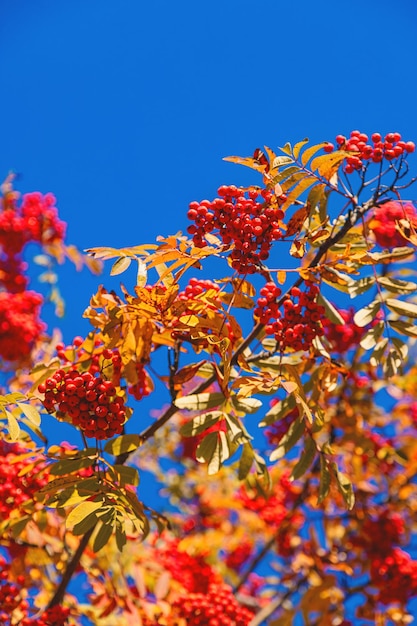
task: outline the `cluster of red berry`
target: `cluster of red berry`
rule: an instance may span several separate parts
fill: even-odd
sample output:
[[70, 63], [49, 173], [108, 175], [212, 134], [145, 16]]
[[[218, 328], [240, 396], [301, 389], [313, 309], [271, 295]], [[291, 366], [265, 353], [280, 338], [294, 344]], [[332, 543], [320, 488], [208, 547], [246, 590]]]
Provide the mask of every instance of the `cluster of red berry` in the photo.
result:
[[218, 197], [211, 201], [193, 202], [189, 205], [188, 218], [195, 223], [187, 228], [187, 232], [192, 235], [194, 244], [198, 247], [206, 246], [204, 239], [206, 234], [212, 233], [218, 235], [226, 249], [233, 247], [231, 255], [232, 267], [241, 274], [252, 274], [256, 272], [264, 261], [268, 258], [273, 241], [281, 239], [284, 234], [279, 224], [285, 215], [278, 205], [272, 206], [271, 201], [273, 194], [268, 190], [261, 190], [262, 201], [258, 201], [259, 194], [257, 190], [249, 191], [246, 196], [244, 191], [234, 186], [223, 186], [218, 189]]
[[413, 560], [410, 555], [399, 547], [395, 547], [387, 554], [372, 558], [370, 570], [372, 583], [379, 589], [378, 601], [386, 605], [397, 602], [404, 604], [412, 597], [417, 596], [417, 561]]
[[128, 391], [136, 400], [140, 400], [144, 397], [149, 395], [153, 389], [152, 382], [145, 368], [144, 364], [138, 362], [135, 367], [138, 379], [136, 383], [128, 387]]
[[7, 361], [13, 362], [19, 360], [24, 361], [30, 353], [35, 341], [46, 328], [46, 326], [39, 318], [40, 309], [43, 299], [41, 295], [32, 291], [25, 291], [18, 293], [8, 293], [5, 291], [0, 291], [0, 357]]
[[43, 245], [63, 240], [66, 228], [65, 223], [59, 220], [57, 210], [55, 206], [55, 197], [51, 194], [43, 195], [37, 192], [24, 195], [20, 204], [18, 203], [14, 192], [6, 192], [2, 200], [0, 215], [0, 247], [1, 251], [0, 260], [9, 270], [7, 278], [10, 291], [17, 292], [22, 291], [26, 285], [26, 280], [22, 273], [23, 269], [21, 255], [25, 246], [32, 242]]
[[346, 352], [353, 347], [358, 346], [363, 336], [366, 332], [368, 328], [358, 327], [354, 322], [354, 309], [350, 308], [349, 310], [339, 310], [340, 315], [344, 320], [344, 324], [336, 324], [325, 318], [322, 320], [324, 335], [330, 344], [332, 351], [341, 354]]
[[6, 361], [26, 360], [29, 355], [36, 340], [46, 327], [39, 319], [40, 308], [43, 301], [42, 296], [31, 291], [27, 291], [28, 279], [26, 275], [27, 265], [23, 260], [23, 250], [28, 243], [34, 242], [43, 245], [62, 240], [65, 234], [65, 223], [59, 220], [54, 196], [50, 194], [31, 193], [23, 196], [22, 201], [18, 202], [16, 194], [12, 191], [6, 191], [0, 201], [0, 358]]
[[408, 244], [408, 240], [402, 235], [398, 227], [399, 224], [403, 224], [402, 230], [406, 232], [410, 230], [410, 226], [417, 230], [417, 211], [413, 204], [409, 202], [404, 203], [399, 201], [389, 201], [374, 209], [372, 216], [368, 224], [374, 235], [376, 242], [382, 247], [387, 248], [400, 247]]
[[217, 293], [220, 289], [217, 284], [210, 280], [199, 279], [192, 277], [189, 282], [186, 286], [183, 291], [178, 294], [178, 299], [183, 301], [187, 301], [193, 299], [209, 290], [213, 290]]
[[29, 607], [29, 603], [22, 596], [22, 587], [25, 581], [24, 576], [19, 576], [15, 582], [10, 581], [10, 566], [0, 555], [0, 623], [5, 626], [13, 625], [13, 613], [18, 609], [20, 613], [27, 614]]
[[253, 618], [253, 613], [248, 609], [240, 605], [235, 598], [230, 587], [226, 585], [216, 585], [214, 584], [209, 586], [207, 594], [199, 593], [189, 593], [181, 595], [173, 604], [173, 607], [188, 626], [247, 626]]
[[29, 500], [33, 498], [34, 493], [47, 484], [48, 480], [48, 473], [46, 469], [46, 465], [40, 458], [36, 464], [37, 471], [26, 472], [27, 466], [33, 466], [34, 460], [30, 458], [19, 460], [16, 458], [28, 452], [24, 447], [16, 443], [10, 443], [0, 439], [0, 455], [2, 459], [0, 466], [0, 520], [4, 521], [8, 519], [12, 511], [16, 511]]
[[70, 610], [59, 605], [50, 608], [43, 612], [39, 618], [28, 618], [23, 620], [20, 623], [21, 626], [66, 626], [68, 623], [68, 619]]
[[21, 626], [65, 626], [68, 622], [69, 609], [64, 608], [58, 605], [44, 611], [40, 617], [34, 618], [29, 616], [30, 610], [29, 602], [26, 600], [25, 579], [24, 575], [19, 575], [14, 579], [12, 575], [12, 566], [0, 555], [0, 622], [2, 626], [12, 626], [18, 623]]
[[168, 540], [165, 546], [160, 547], [156, 546], [155, 558], [171, 575], [173, 579], [180, 583], [187, 592], [206, 594], [211, 584], [219, 583], [219, 578], [210, 565], [206, 562], [204, 554], [198, 554], [192, 555], [184, 551], [179, 549], [179, 539]]
[[104, 379], [100, 374], [94, 375], [89, 371], [79, 372], [74, 365], [69, 371], [60, 369], [38, 387], [38, 391], [44, 395], [42, 402], [48, 413], [57, 412], [57, 416], [68, 417], [74, 426], [78, 426], [87, 437], [94, 437], [99, 440], [111, 438], [116, 434], [121, 434], [126, 417], [126, 411], [123, 398], [116, 394], [116, 389], [111, 381]]
[[0, 214], [0, 244], [5, 254], [11, 257], [22, 252], [25, 245], [30, 242], [35, 242], [43, 244], [47, 244], [57, 241], [62, 241], [65, 235], [66, 225], [58, 218], [58, 214], [55, 204], [57, 199], [50, 193], [44, 196], [38, 192], [23, 195], [21, 205], [17, 203], [14, 195], [9, 196], [4, 203], [3, 210]]
[[249, 561], [253, 553], [254, 547], [252, 543], [248, 540], [243, 540], [235, 549], [227, 553], [225, 560], [225, 563], [228, 568], [232, 569], [238, 573]]
[[[404, 142], [399, 132], [385, 134], [384, 138], [380, 133], [373, 133], [371, 137], [372, 145], [369, 142], [368, 135], [357, 130], [350, 132], [350, 138], [340, 134], [336, 138], [337, 149], [358, 153], [347, 157], [345, 161], [344, 171], [349, 174], [362, 168], [365, 161], [371, 161], [375, 163], [379, 163], [384, 159], [391, 161], [405, 154], [415, 152], [415, 145], [412, 141]], [[323, 150], [329, 154], [334, 151], [335, 147], [333, 143], [327, 143]]]
[[305, 281], [306, 291], [302, 292], [298, 287], [293, 287], [290, 291], [290, 295], [286, 296], [282, 304], [283, 308], [283, 314], [279, 311], [276, 299], [281, 295], [281, 290], [272, 282], [268, 282], [261, 290], [254, 313], [265, 326], [266, 333], [274, 336], [282, 351], [289, 348], [295, 351], [302, 350], [308, 350], [311, 346], [314, 338], [323, 334], [323, 328], [321, 322], [325, 315], [325, 308], [317, 303], [316, 299], [320, 289], [311, 282]]
[[353, 543], [362, 547], [369, 557], [372, 584], [379, 589], [378, 601], [386, 605], [395, 602], [405, 603], [412, 597], [417, 596], [417, 561], [413, 560], [410, 555], [395, 544], [401, 543], [405, 529], [405, 521], [400, 515], [387, 509], [382, 511], [377, 518], [368, 519], [363, 523], [360, 536], [353, 538]]

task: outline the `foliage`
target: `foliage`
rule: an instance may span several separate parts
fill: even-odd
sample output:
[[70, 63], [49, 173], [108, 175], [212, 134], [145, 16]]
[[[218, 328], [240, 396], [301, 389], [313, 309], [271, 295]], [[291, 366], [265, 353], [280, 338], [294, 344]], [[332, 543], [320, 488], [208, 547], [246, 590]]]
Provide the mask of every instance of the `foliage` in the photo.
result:
[[[0, 515], [1, 546], [0, 617], [5, 625], [113, 624], [242, 626], [298, 624], [337, 625], [356, 623], [409, 624], [417, 586], [417, 565], [411, 546], [416, 531], [417, 481], [416, 265], [417, 210], [404, 193], [413, 183], [407, 162], [415, 147], [396, 133], [366, 135], [354, 130], [348, 139], [340, 134], [334, 143], [284, 145], [277, 156], [269, 147], [247, 158], [229, 157], [230, 161], [250, 167], [260, 174], [260, 187], [220, 186], [216, 199], [190, 203], [187, 233], [158, 238], [156, 243], [120, 249], [96, 247], [85, 256], [64, 243], [65, 225], [59, 219], [53, 195], [36, 193], [18, 198], [10, 177], [4, 182], [0, 220], [0, 349], [3, 385], [0, 403], [2, 467]], [[52, 301], [58, 315], [64, 311], [54, 267], [67, 258], [98, 273], [101, 261], [113, 260], [109, 275], [117, 277], [136, 265], [133, 289], [98, 287], [85, 312], [92, 331], [67, 345], [56, 331], [48, 337], [41, 306]], [[30, 292], [25, 258], [28, 243], [38, 243], [42, 252], [34, 257], [48, 294]], [[74, 442], [47, 443], [49, 416], [73, 426]], [[149, 395], [159, 403], [167, 404], [146, 419]], [[213, 279], [195, 277], [198, 270], [217, 276]], [[159, 506], [150, 494], [161, 489]]]

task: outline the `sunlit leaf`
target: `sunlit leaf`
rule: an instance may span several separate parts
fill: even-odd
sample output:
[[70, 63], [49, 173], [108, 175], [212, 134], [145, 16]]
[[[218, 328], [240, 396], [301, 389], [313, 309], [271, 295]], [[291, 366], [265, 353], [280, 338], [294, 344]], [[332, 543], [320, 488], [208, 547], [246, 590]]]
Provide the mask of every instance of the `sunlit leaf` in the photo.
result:
[[137, 273], [137, 285], [141, 287], [145, 287], [147, 280], [147, 269], [146, 264], [142, 259], [138, 258], [137, 261], [138, 266]]
[[297, 159], [302, 148], [308, 143], [309, 139], [307, 138], [306, 138], [303, 140], [298, 142], [294, 145], [293, 152], [294, 157]]
[[41, 422], [41, 417], [37, 409], [32, 405], [24, 403], [18, 403], [19, 408], [24, 414], [28, 419], [31, 422], [37, 426], [39, 426]]
[[110, 273], [111, 277], [122, 273], [129, 268], [130, 265], [132, 260], [130, 257], [121, 257], [115, 261], [111, 269]]
[[359, 295], [365, 293], [369, 289], [375, 284], [376, 280], [374, 276], [369, 276], [356, 280], [352, 280], [348, 285], [348, 291], [351, 298], [353, 298]]
[[197, 410], [201, 410], [215, 407], [221, 405], [224, 401], [224, 395], [219, 392], [210, 393], [206, 392], [199, 394], [194, 394], [178, 398], [174, 402], [175, 406], [180, 409]]
[[306, 437], [304, 448], [300, 457], [300, 458], [294, 467], [291, 474], [291, 479], [295, 480], [301, 478], [305, 474], [312, 463], [315, 457], [317, 450], [316, 445], [312, 437]]
[[389, 325], [397, 332], [404, 335], [411, 337], [417, 337], [417, 326], [415, 325], [409, 324], [403, 321], [399, 320], [388, 320]]
[[237, 396], [233, 396], [232, 399], [233, 404], [236, 409], [246, 414], [250, 414], [254, 413], [262, 406], [262, 402], [259, 399], [251, 397], [247, 397], [245, 398]]
[[417, 283], [402, 280], [393, 278], [388, 276], [378, 276], [378, 283], [388, 290], [394, 293], [400, 294], [415, 293], [417, 289]]
[[14, 415], [9, 411], [6, 409], [4, 409], [7, 418], [8, 424], [8, 429], [11, 440], [14, 441], [18, 440], [20, 435], [20, 427], [18, 422]]
[[375, 319], [377, 314], [381, 307], [381, 301], [377, 300], [371, 303], [363, 308], [356, 312], [354, 316], [354, 322], [358, 327], [363, 327], [371, 323]]
[[323, 149], [327, 142], [322, 142], [307, 149], [302, 153], [301, 160], [302, 164], [305, 166], [312, 157], [319, 151]]
[[221, 411], [211, 411], [213, 412], [203, 413], [198, 415], [189, 421], [182, 425], [180, 429], [180, 434], [183, 436], [188, 437], [197, 435], [203, 432], [215, 424], [219, 421], [223, 414]]
[[126, 435], [122, 435], [114, 439], [107, 442], [104, 449], [107, 452], [115, 456], [123, 454], [132, 452], [142, 445], [142, 440], [139, 435], [131, 434]]
[[402, 300], [388, 298], [385, 302], [386, 306], [392, 311], [398, 314], [413, 318], [417, 318], [417, 305], [408, 302], [400, 301]]
[[69, 529], [73, 529], [75, 525], [79, 524], [83, 520], [88, 516], [97, 511], [102, 507], [103, 503], [100, 499], [100, 501], [85, 501], [80, 504], [73, 509], [68, 515], [66, 519], [66, 527]]
[[139, 485], [139, 477], [138, 470], [135, 468], [127, 465], [115, 464], [113, 467], [116, 472], [117, 472], [119, 481], [122, 486], [130, 485], [137, 486]]
[[319, 175], [326, 179], [326, 180], [330, 180], [335, 173], [336, 173], [344, 159], [352, 153], [341, 151], [337, 151], [332, 153], [319, 156], [314, 159], [313, 160], [310, 165], [312, 172], [317, 171]]

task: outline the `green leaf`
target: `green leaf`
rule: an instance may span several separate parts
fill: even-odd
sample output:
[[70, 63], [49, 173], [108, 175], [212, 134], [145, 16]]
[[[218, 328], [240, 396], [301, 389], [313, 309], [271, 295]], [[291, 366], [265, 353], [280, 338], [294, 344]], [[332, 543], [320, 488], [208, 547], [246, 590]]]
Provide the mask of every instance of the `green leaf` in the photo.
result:
[[212, 393], [206, 393], [194, 394], [176, 399], [174, 403], [176, 407], [180, 409], [195, 410], [201, 410], [215, 407], [221, 405], [224, 401], [224, 394], [219, 392]]
[[66, 522], [66, 526], [68, 529], [72, 529], [86, 518], [100, 509], [103, 505], [102, 499], [99, 501], [85, 501], [78, 505], [71, 511], [67, 517]]
[[127, 453], [133, 452], [141, 446], [143, 442], [139, 435], [131, 434], [126, 435], [122, 435], [114, 439], [107, 442], [104, 448], [105, 452], [116, 456]]
[[209, 463], [215, 453], [218, 446], [218, 432], [213, 432], [208, 434], [207, 434], [197, 447], [196, 452], [196, 457], [199, 462], [204, 462]]
[[113, 532], [113, 528], [112, 524], [101, 523], [100, 527], [94, 539], [93, 546], [93, 551], [96, 553], [102, 549], [108, 542]]
[[349, 510], [353, 508], [355, 502], [355, 498], [351, 482], [347, 476], [338, 470], [336, 463], [331, 463], [335, 474], [338, 488]]
[[68, 459], [62, 460], [50, 466], [50, 473], [53, 475], [59, 475], [57, 476], [68, 474], [86, 468], [91, 467], [96, 461], [96, 457], [92, 458], [84, 458]]
[[16, 522], [12, 522], [11, 525], [11, 530], [13, 538], [15, 539], [19, 537], [26, 527], [27, 524], [31, 521], [31, 517], [30, 516], [26, 516], [21, 518]]
[[294, 467], [291, 474], [291, 479], [295, 480], [299, 478], [304, 475], [312, 463], [315, 457], [317, 450], [316, 444], [313, 439], [309, 435], [306, 439], [303, 451], [301, 455], [299, 460]]
[[129, 485], [138, 486], [139, 484], [139, 477], [138, 470], [135, 468], [127, 465], [115, 464], [113, 467], [116, 472], [117, 472], [121, 486]]
[[132, 259], [129, 257], [119, 257], [114, 263], [111, 269], [110, 274], [112, 276], [118, 275], [122, 273], [128, 269], [131, 263]]
[[254, 454], [252, 446], [250, 443], [245, 443], [242, 447], [242, 451], [241, 456], [239, 461], [238, 476], [239, 480], [244, 480], [248, 475], [250, 471], [253, 464], [254, 458]]
[[366, 306], [355, 313], [354, 318], [354, 322], [358, 327], [362, 327], [366, 326], [372, 322], [375, 318], [377, 314], [381, 307], [381, 302], [378, 300], [376, 300]]
[[199, 434], [203, 432], [216, 423], [224, 414], [220, 411], [211, 411], [213, 412], [204, 413], [197, 416], [186, 423], [180, 428], [180, 434], [186, 437], [194, 436]]
[[331, 479], [331, 475], [329, 470], [327, 461], [324, 455], [320, 453], [320, 482], [318, 502], [316, 503], [320, 504], [326, 498], [328, 494], [330, 489]]
[[392, 299], [388, 298], [385, 303], [390, 310], [398, 314], [417, 319], [417, 305], [407, 302], [402, 301], [397, 299]]
[[18, 402], [17, 404], [20, 409], [30, 422], [31, 422], [36, 425], [34, 426], [39, 426], [41, 422], [41, 417], [37, 409], [33, 406], [28, 404], [20, 403]]
[[75, 535], [83, 535], [90, 530], [97, 524], [98, 520], [96, 513], [92, 511], [92, 513], [83, 519], [77, 524], [72, 528], [72, 533]]
[[345, 321], [344, 319], [334, 305], [324, 297], [324, 295], [320, 292], [317, 296], [317, 303], [321, 305], [325, 308], [326, 317], [335, 324], [340, 325], [344, 325]]
[[303, 434], [305, 430], [305, 421], [299, 416], [289, 427], [288, 431], [282, 438], [280, 442], [278, 447], [271, 453], [270, 458], [270, 462], [275, 461], [285, 456], [286, 453], [294, 447]]
[[125, 531], [123, 527], [122, 526], [118, 524], [116, 527], [116, 543], [118, 548], [120, 552], [123, 550], [124, 545], [125, 545], [127, 540]]

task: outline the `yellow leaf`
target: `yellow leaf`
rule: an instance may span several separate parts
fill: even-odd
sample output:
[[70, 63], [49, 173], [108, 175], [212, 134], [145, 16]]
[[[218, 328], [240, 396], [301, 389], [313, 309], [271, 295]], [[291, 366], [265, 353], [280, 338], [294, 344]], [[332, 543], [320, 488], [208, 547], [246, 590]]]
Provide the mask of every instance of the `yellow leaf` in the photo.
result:
[[321, 143], [313, 146], [309, 148], [304, 151], [301, 157], [301, 161], [303, 165], [306, 165], [313, 155], [317, 153], [320, 150], [326, 145], [326, 141]]
[[16, 419], [12, 413], [6, 409], [4, 409], [8, 422], [8, 426], [9, 434], [12, 440], [15, 441], [19, 439], [20, 431], [20, 427]]
[[137, 285], [141, 287], [145, 287], [147, 280], [147, 270], [145, 262], [141, 259], [137, 259], [138, 266], [137, 275]]
[[69, 514], [66, 520], [66, 527], [71, 530], [75, 525], [79, 523], [85, 518], [92, 513], [99, 510], [102, 506], [102, 501], [95, 502], [93, 501], [85, 501], [80, 504], [73, 509]]
[[305, 138], [305, 139], [295, 144], [293, 150], [294, 157], [297, 159], [302, 148], [308, 143], [309, 139], [307, 138]]
[[310, 166], [313, 171], [317, 171], [319, 175], [328, 180], [336, 173], [344, 159], [351, 154], [351, 152], [341, 151], [337, 151], [332, 153], [319, 156], [315, 158], [312, 162]]
[[132, 259], [128, 257], [121, 257], [115, 261], [111, 269], [110, 273], [111, 277], [122, 273], [130, 266], [131, 262]]
[[38, 411], [34, 406], [27, 404], [22, 403], [18, 403], [18, 406], [20, 409], [28, 419], [30, 421], [37, 426], [39, 426], [41, 422], [41, 417]]
[[306, 176], [292, 189], [288, 195], [287, 199], [283, 205], [282, 205], [281, 209], [284, 210], [293, 204], [295, 200], [297, 200], [306, 190], [317, 182], [316, 179], [311, 176]]
[[282, 270], [279, 270], [277, 273], [277, 280], [278, 284], [284, 284], [286, 280], [286, 271]]

